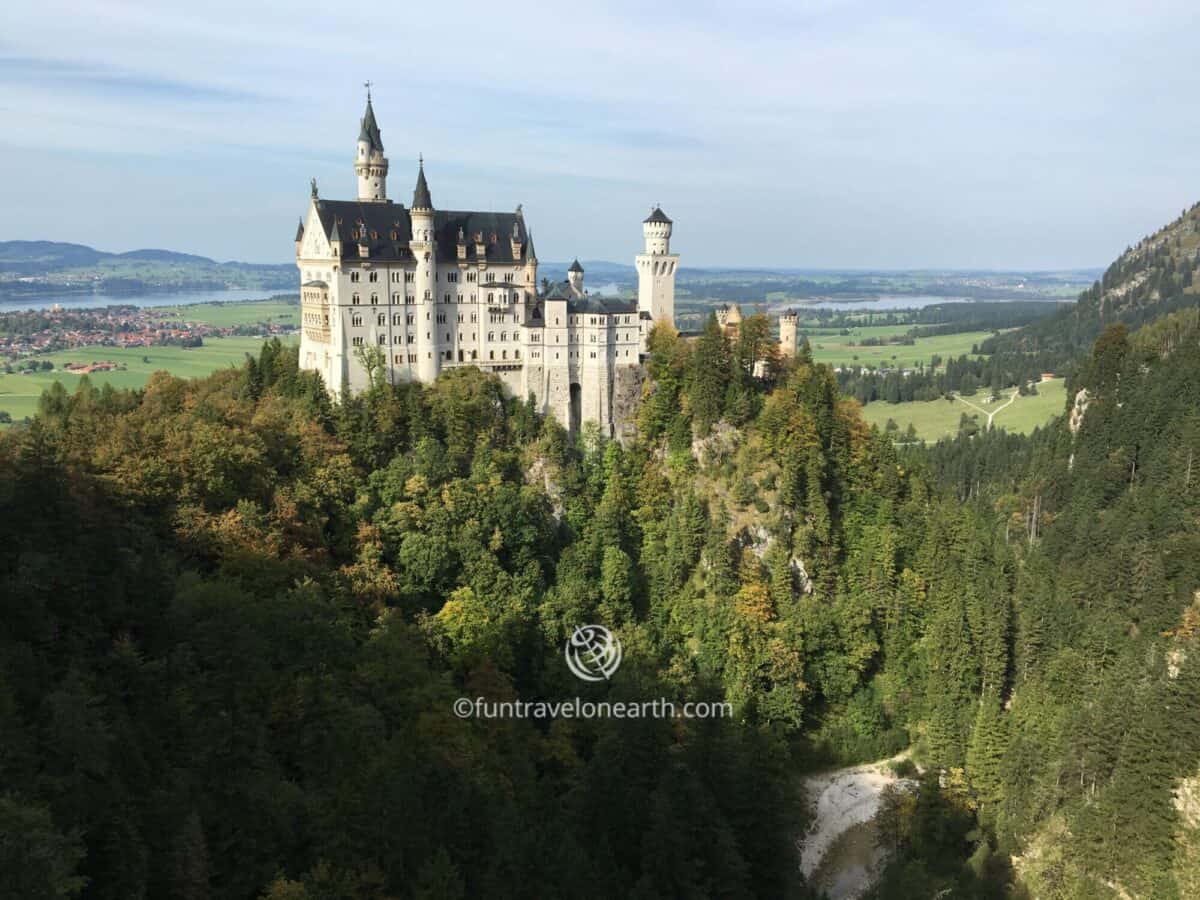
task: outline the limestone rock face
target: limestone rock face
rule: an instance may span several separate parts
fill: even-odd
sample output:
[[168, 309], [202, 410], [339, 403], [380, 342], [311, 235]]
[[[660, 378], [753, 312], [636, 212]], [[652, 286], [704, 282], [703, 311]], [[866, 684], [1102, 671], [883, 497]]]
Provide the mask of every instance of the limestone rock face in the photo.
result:
[[643, 387], [648, 377], [646, 369], [641, 365], [616, 367], [614, 374], [613, 391], [612, 395], [613, 429], [614, 437], [623, 445], [627, 445], [636, 439], [638, 413], [642, 399]]
[[1084, 388], [1079, 390], [1076, 394], [1073, 406], [1070, 415], [1068, 425], [1072, 435], [1077, 434], [1082, 424], [1090, 398], [1088, 389]]

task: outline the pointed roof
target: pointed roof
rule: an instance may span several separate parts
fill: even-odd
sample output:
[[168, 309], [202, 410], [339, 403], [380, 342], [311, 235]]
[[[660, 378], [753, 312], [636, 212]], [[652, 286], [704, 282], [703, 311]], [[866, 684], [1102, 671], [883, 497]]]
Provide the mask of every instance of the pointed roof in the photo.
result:
[[332, 243], [341, 241], [339, 227], [336, 219], [335, 218], [332, 228], [329, 233], [328, 240]]
[[384, 149], [382, 142], [380, 130], [376, 121], [370, 97], [368, 97], [365, 113], [361, 120], [359, 140], [367, 142], [371, 149], [382, 153]]
[[526, 256], [527, 260], [536, 262], [537, 258], [535, 253], [533, 239], [531, 231], [527, 231], [527, 243]]
[[298, 242], [302, 240], [304, 235], [304, 224], [302, 219], [298, 221], [298, 226], [296, 234], [295, 241]]
[[672, 220], [663, 212], [660, 206], [656, 205], [649, 215], [644, 221], [644, 223], [672, 224]]
[[569, 268], [568, 272], [575, 272], [582, 273], [585, 271], [577, 259], [577, 257]]
[[423, 158], [419, 158], [419, 171], [413, 196], [412, 209], [432, 209], [433, 207], [431, 196], [423, 169]]

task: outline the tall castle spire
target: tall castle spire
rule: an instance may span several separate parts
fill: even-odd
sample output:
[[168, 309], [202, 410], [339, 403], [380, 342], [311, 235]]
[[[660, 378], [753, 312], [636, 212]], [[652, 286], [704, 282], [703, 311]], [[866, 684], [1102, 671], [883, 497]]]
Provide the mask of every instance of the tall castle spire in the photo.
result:
[[433, 209], [432, 201], [430, 192], [423, 169], [423, 156], [419, 156], [419, 170], [413, 196], [412, 209]]
[[365, 113], [361, 119], [355, 163], [355, 168], [358, 184], [358, 201], [386, 202], [386, 177], [388, 169], [388, 162], [384, 154], [381, 132], [375, 117], [370, 90], [370, 81], [365, 83], [367, 90], [367, 103]]

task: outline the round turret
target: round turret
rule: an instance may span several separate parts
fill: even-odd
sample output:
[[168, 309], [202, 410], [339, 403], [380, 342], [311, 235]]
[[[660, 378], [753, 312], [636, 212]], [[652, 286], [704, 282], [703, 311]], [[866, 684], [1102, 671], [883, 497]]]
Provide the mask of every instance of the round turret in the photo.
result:
[[669, 243], [672, 231], [672, 221], [662, 210], [660, 206], [655, 206], [643, 223], [643, 231], [645, 242], [645, 253], [660, 255], [669, 253]]

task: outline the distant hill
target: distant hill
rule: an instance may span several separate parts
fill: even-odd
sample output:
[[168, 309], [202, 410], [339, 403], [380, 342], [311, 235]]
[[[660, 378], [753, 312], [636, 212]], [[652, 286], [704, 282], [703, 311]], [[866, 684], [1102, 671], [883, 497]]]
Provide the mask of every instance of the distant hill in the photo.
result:
[[219, 262], [203, 256], [155, 248], [140, 249], [118, 253], [102, 251], [85, 245], [64, 242], [19, 240], [0, 242], [0, 300], [57, 294], [97, 292], [134, 293], [156, 290], [161, 291], [214, 290], [237, 288], [277, 290], [296, 287], [296, 271], [293, 264], [256, 264], [240, 262]]
[[1012, 350], [1074, 352], [1088, 348], [1106, 326], [1123, 321], [1131, 330], [1166, 313], [1200, 305], [1200, 287], [1195, 278], [1195, 271], [1200, 261], [1200, 203], [1185, 210], [1172, 222], [1128, 248], [1108, 268], [1100, 279], [1081, 293], [1077, 303], [1056, 314], [985, 342], [980, 348], [985, 352]]

